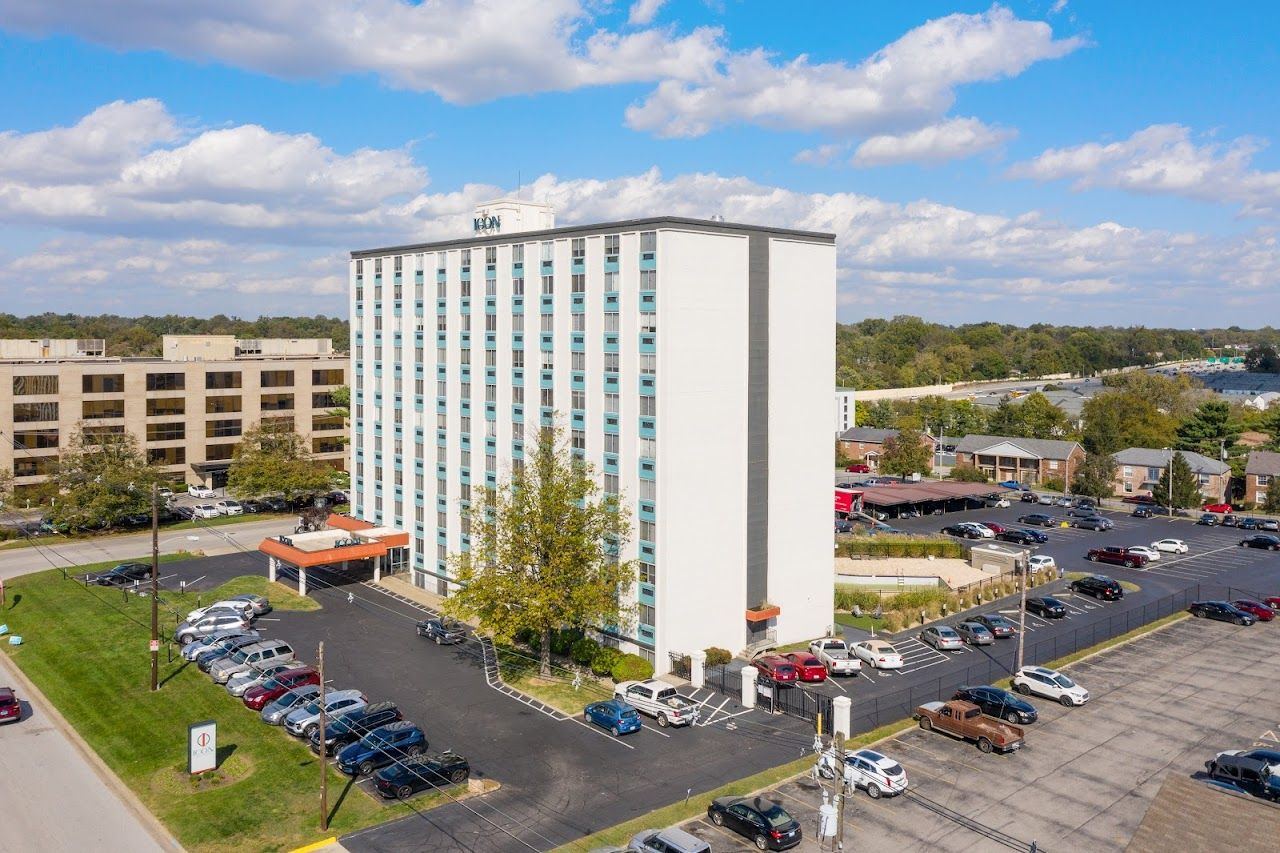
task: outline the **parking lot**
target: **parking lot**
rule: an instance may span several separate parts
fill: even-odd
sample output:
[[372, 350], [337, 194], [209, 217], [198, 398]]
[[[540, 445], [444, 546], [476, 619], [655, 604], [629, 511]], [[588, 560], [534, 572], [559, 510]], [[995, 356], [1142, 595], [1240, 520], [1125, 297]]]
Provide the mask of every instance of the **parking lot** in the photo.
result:
[[[1026, 850], [1034, 840], [1039, 850], [1119, 850], [1126, 845], [1167, 773], [1194, 775], [1217, 751], [1262, 745], [1278, 748], [1273, 688], [1280, 675], [1280, 623], [1243, 627], [1200, 620], [1186, 620], [1065, 669], [1092, 693], [1089, 704], [1067, 709], [1048, 700], [1031, 697], [1041, 719], [1027, 727], [1025, 748], [1009, 755], [984, 755], [970, 744], [918, 728], [875, 747], [903, 764], [911, 783], [907, 795], [873, 801], [860, 791], [849, 798], [845, 814], [845, 849], [892, 850]], [[816, 851], [817, 810], [822, 800], [819, 782], [807, 778], [767, 792], [766, 797], [780, 803], [800, 821], [807, 839], [795, 850]], [[745, 851], [754, 848], [744, 839], [711, 825], [705, 818], [684, 825], [718, 851]]]

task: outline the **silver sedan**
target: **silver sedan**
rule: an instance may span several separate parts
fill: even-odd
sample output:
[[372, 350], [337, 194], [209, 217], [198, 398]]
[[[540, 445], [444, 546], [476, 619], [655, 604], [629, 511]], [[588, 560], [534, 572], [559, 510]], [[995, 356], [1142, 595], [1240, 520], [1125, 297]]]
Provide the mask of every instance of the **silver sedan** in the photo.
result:
[[965, 643], [973, 645], [989, 645], [995, 642], [994, 635], [985, 626], [975, 622], [962, 622], [955, 626], [956, 631]]
[[945, 625], [928, 626], [918, 634], [919, 640], [939, 651], [963, 649], [965, 644], [960, 634], [954, 629]]

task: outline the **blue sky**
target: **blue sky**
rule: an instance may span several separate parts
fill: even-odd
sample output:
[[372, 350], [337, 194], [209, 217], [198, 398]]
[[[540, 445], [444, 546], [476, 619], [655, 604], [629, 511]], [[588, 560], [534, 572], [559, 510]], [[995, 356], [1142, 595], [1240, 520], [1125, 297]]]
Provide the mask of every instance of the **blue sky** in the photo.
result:
[[840, 320], [909, 313], [940, 321], [1067, 322], [1189, 326], [1266, 324], [1278, 306], [1280, 174], [1276, 31], [1280, 13], [1268, 3], [1206, 11], [1200, 4], [1037, 0], [1003, 3], [773, 3], [726, 0], [487, 0], [325, 2], [188, 0], [160, 15], [156, 2], [0, 1], [0, 284], [8, 312], [58, 310], [237, 314], [344, 312], [347, 250], [460, 234], [475, 203], [517, 189], [555, 204], [560, 223], [672, 213], [835, 231], [840, 257]]

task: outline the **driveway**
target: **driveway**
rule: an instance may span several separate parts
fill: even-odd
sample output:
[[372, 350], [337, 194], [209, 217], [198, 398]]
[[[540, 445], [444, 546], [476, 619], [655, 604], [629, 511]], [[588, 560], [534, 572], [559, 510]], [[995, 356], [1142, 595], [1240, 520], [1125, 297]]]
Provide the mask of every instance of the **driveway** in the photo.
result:
[[[1041, 850], [1120, 850], [1128, 843], [1168, 773], [1197, 776], [1218, 751], [1259, 746], [1275, 749], [1274, 685], [1280, 676], [1275, 623], [1246, 627], [1189, 619], [1066, 668], [1092, 695], [1088, 705], [1071, 709], [1031, 696], [1042, 718], [1027, 728], [1025, 749], [1007, 756], [980, 754], [971, 744], [916, 729], [875, 747], [903, 764], [911, 784], [907, 795], [874, 801], [859, 792], [849, 798], [845, 814], [845, 849], [921, 851], [1027, 849], [1033, 840]], [[803, 779], [766, 792], [799, 819], [808, 838], [795, 851], [818, 852], [814, 837], [823, 793], [815, 780]], [[701, 819], [685, 825], [720, 851], [746, 851], [754, 848]]]

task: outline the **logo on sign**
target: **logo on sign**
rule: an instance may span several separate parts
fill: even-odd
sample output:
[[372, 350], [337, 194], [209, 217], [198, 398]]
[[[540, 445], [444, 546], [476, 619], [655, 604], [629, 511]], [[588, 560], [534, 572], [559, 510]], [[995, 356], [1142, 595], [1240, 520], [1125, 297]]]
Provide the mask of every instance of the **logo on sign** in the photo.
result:
[[189, 773], [199, 773], [215, 769], [217, 765], [217, 745], [216, 722], [211, 720], [205, 722], [190, 724], [188, 741], [189, 757]]
[[484, 233], [500, 231], [501, 225], [501, 219], [499, 216], [490, 214], [486, 212], [473, 218], [473, 229], [475, 233]]

